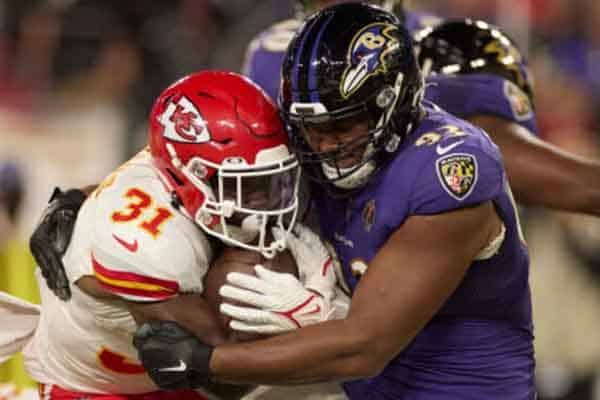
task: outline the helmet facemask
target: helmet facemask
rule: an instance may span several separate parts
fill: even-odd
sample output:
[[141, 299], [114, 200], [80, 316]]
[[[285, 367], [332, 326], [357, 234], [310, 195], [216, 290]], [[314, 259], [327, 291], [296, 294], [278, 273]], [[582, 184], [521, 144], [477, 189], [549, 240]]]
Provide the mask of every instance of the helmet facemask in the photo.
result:
[[[270, 258], [286, 247], [285, 238], [292, 228], [296, 220], [298, 205], [298, 193], [300, 173], [299, 165], [294, 155], [289, 153], [284, 145], [257, 152], [256, 164], [250, 165], [241, 157], [228, 157], [219, 164], [194, 156], [184, 166], [174, 155], [173, 164], [204, 196], [203, 204], [193, 213], [186, 209], [186, 214], [208, 234], [217, 238], [230, 245], [261, 252], [265, 257]], [[270, 234], [270, 227], [278, 227], [284, 234], [281, 240], [274, 240]], [[174, 152], [171, 146], [168, 153]]]
[[[411, 37], [397, 16], [380, 8], [361, 3], [349, 2], [326, 8], [308, 19], [289, 45], [283, 65], [279, 101], [290, 140], [307, 175], [335, 196], [349, 195], [363, 188], [372, 176], [393, 158], [402, 140], [412, 129], [421, 112], [420, 100], [423, 82], [414, 54]], [[328, 140], [321, 142], [324, 146], [316, 146], [312, 136], [315, 130], [329, 135]], [[336, 128], [327, 132], [328, 125]]]
[[[349, 107], [327, 112], [324, 105], [308, 104], [291, 104], [290, 113], [285, 115], [292, 140], [300, 162], [304, 167], [308, 177], [320, 183], [328, 183], [339, 189], [346, 190], [358, 189], [366, 184], [368, 180], [381, 166], [384, 159], [395, 152], [406, 133], [398, 130], [394, 118], [405, 113], [409, 109], [414, 107], [414, 100], [406, 101], [406, 90], [402, 93], [403, 75], [400, 73], [393, 87], [388, 85], [357, 106]], [[333, 150], [319, 152], [319, 146], [311, 137], [311, 131], [317, 129], [326, 135], [326, 132], [342, 131], [350, 126], [366, 122], [367, 126], [364, 133], [342, 143]], [[352, 165], [345, 162], [350, 159], [357, 160]], [[405, 100], [402, 104], [398, 103], [401, 98]], [[408, 132], [411, 128], [411, 124], [407, 124]]]

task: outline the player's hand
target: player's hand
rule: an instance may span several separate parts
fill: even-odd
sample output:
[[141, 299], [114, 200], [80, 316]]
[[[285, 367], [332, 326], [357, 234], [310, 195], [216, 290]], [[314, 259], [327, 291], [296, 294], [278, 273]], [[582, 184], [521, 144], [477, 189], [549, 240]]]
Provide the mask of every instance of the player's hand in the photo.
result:
[[40, 269], [48, 287], [56, 296], [65, 301], [71, 298], [71, 293], [62, 258], [69, 244], [78, 212], [86, 197], [85, 193], [77, 189], [72, 189], [62, 192], [59, 188], [55, 188], [48, 205], [30, 239], [30, 249]]
[[220, 305], [220, 312], [232, 318], [229, 325], [232, 330], [269, 335], [281, 333], [327, 320], [333, 312], [332, 304], [319, 294], [305, 288], [303, 284], [294, 276], [288, 273], [277, 273], [257, 264], [255, 268], [256, 276], [242, 273], [232, 272], [227, 275], [227, 283], [221, 287], [219, 293], [226, 299], [232, 300], [246, 304], [247, 306], [235, 305], [225, 302]]
[[[315, 291], [321, 294], [325, 299], [330, 300], [333, 298], [336, 284], [336, 278], [335, 271], [331, 256], [319, 236], [314, 233], [307, 227], [299, 223], [297, 223], [290, 234], [286, 236], [286, 243], [297, 264], [300, 281], [303, 282], [305, 288]], [[282, 238], [283, 232], [277, 228], [273, 228], [272, 232], [276, 239]]]
[[139, 327], [134, 336], [133, 343], [137, 350], [140, 361], [156, 385], [162, 389], [168, 390], [191, 389], [203, 389], [210, 381], [209, 361], [214, 348], [203, 343], [196, 337], [174, 321], [162, 321], [154, 320], [145, 323]]

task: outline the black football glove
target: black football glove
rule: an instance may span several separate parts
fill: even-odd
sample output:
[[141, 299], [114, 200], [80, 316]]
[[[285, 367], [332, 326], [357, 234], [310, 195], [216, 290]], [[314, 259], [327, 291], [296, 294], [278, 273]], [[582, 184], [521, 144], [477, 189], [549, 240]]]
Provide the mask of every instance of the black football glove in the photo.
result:
[[78, 212], [86, 197], [85, 193], [78, 189], [72, 189], [62, 192], [59, 188], [55, 188], [48, 205], [30, 239], [30, 249], [40, 269], [48, 287], [58, 297], [64, 301], [70, 299], [71, 293], [62, 258], [70, 242]]
[[204, 389], [211, 384], [210, 379], [209, 363], [213, 347], [201, 343], [199, 339], [175, 322], [154, 320], [144, 323], [135, 333], [133, 343], [137, 350], [142, 364], [156, 385], [165, 390], [196, 389]]

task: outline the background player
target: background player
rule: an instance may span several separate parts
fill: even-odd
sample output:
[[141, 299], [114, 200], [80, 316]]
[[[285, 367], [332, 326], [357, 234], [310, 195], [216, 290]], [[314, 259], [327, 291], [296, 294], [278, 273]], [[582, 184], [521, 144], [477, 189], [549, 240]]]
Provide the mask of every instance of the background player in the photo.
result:
[[[243, 74], [249, 77], [266, 91], [273, 99], [277, 99], [279, 90], [281, 67], [287, 47], [297, 31], [301, 26], [305, 17], [329, 5], [352, 1], [328, 0], [296, 0], [296, 17], [278, 22], [260, 33], [252, 40], [247, 48], [244, 65], [242, 69]], [[388, 11], [394, 12], [404, 23], [410, 31], [416, 31], [436, 23], [440, 20], [428, 14], [404, 10], [402, 0], [384, 0], [380, 1], [368, 1], [367, 3], [378, 5]]]
[[[334, 6], [311, 17], [290, 46], [283, 69], [282, 107], [299, 157], [315, 184], [323, 236], [336, 248], [345, 282], [354, 295], [347, 319], [327, 322], [257, 342], [212, 347], [204, 345], [182, 331], [179, 342], [169, 339], [159, 322], [145, 325], [136, 333], [136, 345], [145, 366], [158, 384], [173, 385], [173, 375], [165, 376], [160, 369], [185, 360], [198, 374], [180, 374], [180, 383], [199, 384], [210, 377], [219, 381], [290, 384], [343, 378], [349, 398], [535, 399], [533, 384], [533, 354], [530, 297], [527, 279], [529, 260], [497, 147], [477, 128], [449, 114], [421, 104], [423, 85], [409, 35], [395, 16], [375, 8], [355, 3]], [[430, 132], [440, 132], [445, 150], [441, 152], [421, 139]], [[186, 350], [189, 346], [213, 352], [210, 359], [195, 357]], [[164, 346], [180, 357], [165, 359], [160, 350]], [[260, 285], [246, 289], [260, 291]]]
[[[404, 9], [402, 1], [390, 2], [370, 1], [398, 14], [407, 28], [423, 41], [423, 53], [420, 59], [430, 58], [434, 61], [428, 70], [438, 72], [438, 76], [428, 76], [425, 97], [450, 112], [483, 128], [501, 148], [509, 178], [518, 201], [531, 205], [538, 205], [560, 210], [580, 212], [600, 216], [600, 163], [570, 154], [531, 135], [538, 135], [533, 104], [533, 86], [524, 58], [514, 42], [498, 28], [481, 22], [467, 21], [451, 21], [433, 29], [443, 21], [432, 16]], [[279, 75], [285, 51], [295, 32], [302, 24], [296, 19], [281, 22], [264, 31], [253, 40], [247, 51], [244, 73], [266, 90], [275, 99], [279, 89]], [[298, 1], [299, 18], [336, 1]], [[477, 59], [484, 59], [486, 64], [473, 68], [467, 68], [468, 64]], [[453, 70], [443, 68], [455, 62], [460, 68]], [[455, 51], [446, 52], [446, 45]], [[492, 32], [498, 35], [498, 40], [491, 36]]]
[[432, 72], [427, 78], [426, 98], [453, 114], [466, 119], [488, 132], [495, 143], [501, 148], [509, 179], [517, 199], [526, 204], [543, 206], [554, 209], [600, 215], [600, 163], [573, 155], [537, 138], [538, 132], [533, 104], [534, 86], [526, 61], [514, 41], [497, 27], [484, 22], [465, 19], [447, 21], [432, 28], [427, 28], [416, 34], [419, 44], [419, 61], [423, 69]]

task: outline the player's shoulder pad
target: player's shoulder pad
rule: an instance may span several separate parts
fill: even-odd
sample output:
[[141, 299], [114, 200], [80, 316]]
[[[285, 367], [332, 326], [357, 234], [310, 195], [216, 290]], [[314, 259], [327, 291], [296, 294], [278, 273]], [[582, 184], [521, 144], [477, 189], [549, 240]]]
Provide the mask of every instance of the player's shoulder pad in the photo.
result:
[[465, 121], [455, 117], [442, 110], [427, 108], [428, 115], [422, 122], [405, 145], [405, 164], [402, 168], [410, 168], [413, 172], [410, 176], [410, 189], [408, 195], [407, 211], [409, 215], [426, 215], [440, 213], [495, 199], [502, 192], [505, 176], [501, 156], [498, 148], [482, 130]]
[[475, 115], [493, 115], [518, 124], [529, 130], [533, 134], [537, 135], [538, 131], [533, 106], [528, 96], [516, 85], [510, 81], [501, 77], [489, 74], [466, 74], [462, 75], [432, 75], [427, 78], [426, 95], [427, 99], [437, 104], [449, 112], [462, 118], [469, 118]]
[[202, 280], [212, 257], [207, 239], [194, 224], [173, 208], [169, 203], [159, 180], [155, 177], [136, 178], [134, 186], [125, 177], [102, 193], [96, 201], [94, 229], [90, 231], [90, 258], [94, 275], [106, 289], [129, 300], [136, 301], [152, 301], [165, 300], [184, 292], [202, 292]]

